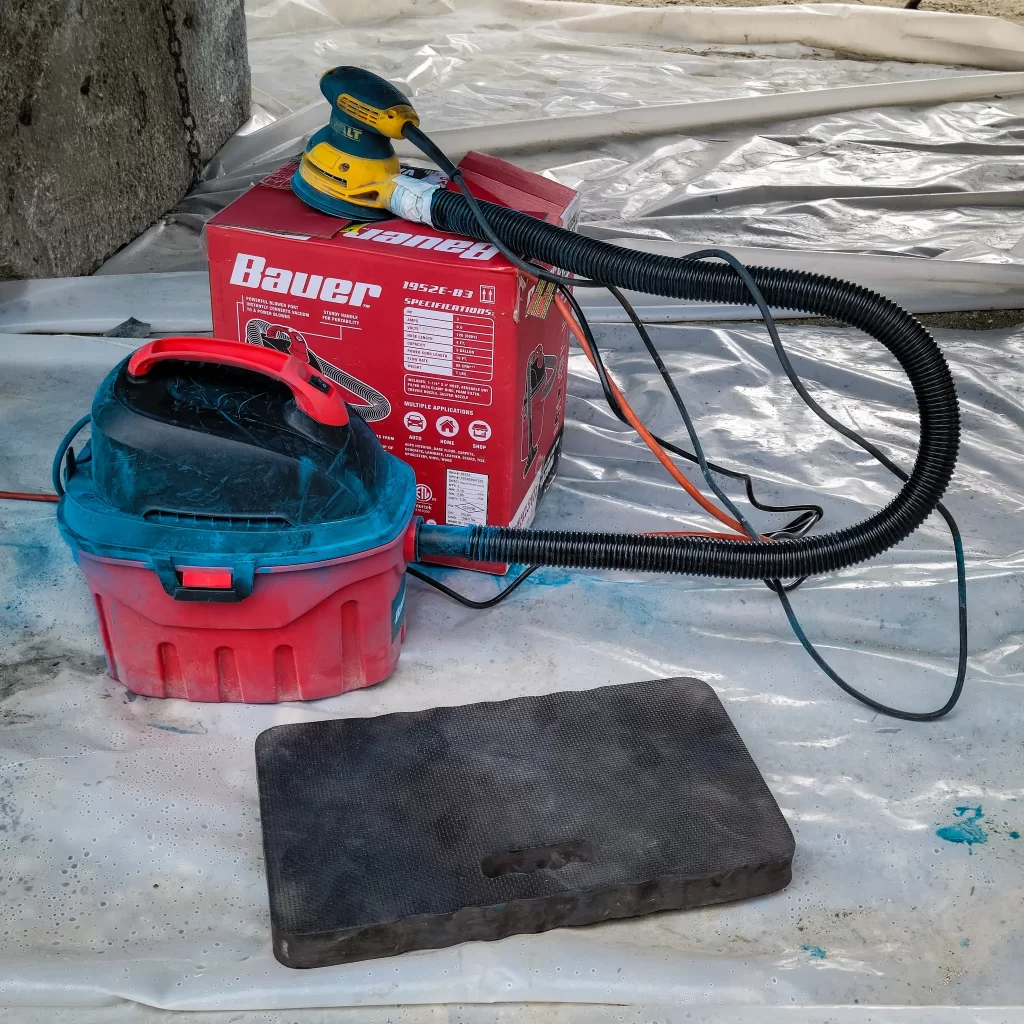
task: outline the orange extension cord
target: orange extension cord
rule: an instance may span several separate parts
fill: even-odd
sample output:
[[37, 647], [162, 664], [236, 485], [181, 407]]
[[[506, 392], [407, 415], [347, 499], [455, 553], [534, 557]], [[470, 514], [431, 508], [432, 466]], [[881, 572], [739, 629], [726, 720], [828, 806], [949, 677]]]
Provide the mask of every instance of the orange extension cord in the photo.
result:
[[61, 499], [55, 494], [50, 494], [31, 492], [0, 491], [0, 500], [11, 500], [30, 501], [52, 503], [57, 503]]
[[[610, 374], [608, 380], [610, 389], [626, 419], [673, 478], [690, 496], [698, 505], [735, 532], [730, 534], [695, 531], [680, 531], [676, 532], [654, 531], [657, 535], [674, 536], [702, 536], [734, 540], [750, 540], [743, 526], [703, 495], [683, 473], [647, 429], [632, 409]], [[596, 360], [588, 342], [573, 313], [561, 294], [556, 293], [554, 301], [565, 319], [570, 330], [592, 365], [596, 367]]]

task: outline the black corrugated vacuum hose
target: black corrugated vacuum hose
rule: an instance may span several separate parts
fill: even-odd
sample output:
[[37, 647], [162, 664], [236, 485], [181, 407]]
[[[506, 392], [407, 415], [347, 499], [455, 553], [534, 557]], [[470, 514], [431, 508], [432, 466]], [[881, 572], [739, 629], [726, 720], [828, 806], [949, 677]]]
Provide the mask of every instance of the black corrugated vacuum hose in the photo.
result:
[[[941, 352], [925, 328], [897, 304], [860, 286], [825, 276], [776, 268], [750, 267], [750, 273], [770, 306], [833, 318], [870, 334], [892, 353], [910, 380], [918, 405], [921, 429], [918, 454], [911, 474], [892, 501], [869, 519], [841, 531], [796, 539], [780, 539], [763, 544], [718, 539], [474, 527], [444, 532], [426, 527], [420, 533], [420, 554], [457, 554], [475, 561], [524, 563], [600, 569], [625, 569], [747, 579], [786, 579], [834, 571], [874, 557], [905, 539], [934, 511], [954, 472], [959, 443], [960, 417], [954, 382]], [[749, 294], [742, 280], [730, 266], [628, 250], [574, 233], [496, 204], [480, 203], [490, 228], [513, 252], [608, 286], [679, 299], [741, 305], [749, 303]], [[486, 241], [486, 237], [464, 195], [439, 189], [432, 198], [431, 219], [437, 228]]]

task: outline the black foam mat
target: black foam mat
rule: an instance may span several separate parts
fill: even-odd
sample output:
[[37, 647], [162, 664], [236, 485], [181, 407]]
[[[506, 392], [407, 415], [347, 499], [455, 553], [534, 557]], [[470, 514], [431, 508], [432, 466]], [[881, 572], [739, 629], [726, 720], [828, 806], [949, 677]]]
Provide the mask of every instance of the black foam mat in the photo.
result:
[[766, 784], [712, 688], [697, 679], [677, 678], [375, 717], [286, 725], [267, 730], [257, 738], [256, 755], [275, 956], [288, 967], [316, 967], [457, 944], [765, 895], [789, 884], [794, 838]]

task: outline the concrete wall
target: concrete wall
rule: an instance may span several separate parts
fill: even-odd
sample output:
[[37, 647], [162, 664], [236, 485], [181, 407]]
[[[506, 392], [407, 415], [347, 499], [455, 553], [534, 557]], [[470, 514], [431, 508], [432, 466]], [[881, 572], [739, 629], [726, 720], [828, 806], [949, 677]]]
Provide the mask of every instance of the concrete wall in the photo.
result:
[[[87, 274], [174, 205], [188, 189], [193, 175], [180, 110], [163, 0], [0, 0], [0, 279]], [[168, 0], [173, 11], [202, 160], [208, 160], [248, 116], [251, 93], [242, 0]]]

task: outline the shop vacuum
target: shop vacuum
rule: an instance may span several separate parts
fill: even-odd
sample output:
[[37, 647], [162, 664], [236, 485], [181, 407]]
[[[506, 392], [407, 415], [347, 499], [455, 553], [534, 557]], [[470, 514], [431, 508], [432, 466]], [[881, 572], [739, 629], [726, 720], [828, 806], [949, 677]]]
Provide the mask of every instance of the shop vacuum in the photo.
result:
[[[170, 338], [146, 344], [111, 372], [94, 397], [91, 440], [77, 459], [63, 445], [56, 462], [60, 528], [86, 576], [95, 602], [111, 675], [138, 693], [206, 701], [310, 700], [378, 682], [394, 670], [404, 629], [406, 566], [422, 558], [672, 573], [773, 582], [832, 572], [875, 557], [912, 534], [937, 507], [956, 465], [961, 421], [952, 376], [937, 345], [922, 325], [894, 302], [854, 284], [815, 274], [710, 261], [704, 253], [682, 259], [623, 249], [471, 197], [456, 169], [422, 131], [406, 97], [382, 78], [345, 66], [326, 73], [320, 85], [332, 108], [331, 123], [311, 138], [292, 185], [299, 197], [321, 210], [361, 220], [395, 215], [493, 244], [523, 270], [559, 289], [597, 286], [689, 300], [777, 307], [832, 318], [869, 333], [891, 352], [910, 380], [920, 413], [920, 443], [915, 462], [902, 485], [889, 504], [855, 526], [819, 535], [766, 538], [747, 526], [747, 537], [640, 535], [426, 524], [414, 518], [415, 482], [411, 468], [386, 452], [356, 412], [346, 408], [336, 384], [287, 353], [228, 341]], [[450, 177], [450, 184], [400, 174], [391, 139], [412, 141]]]

